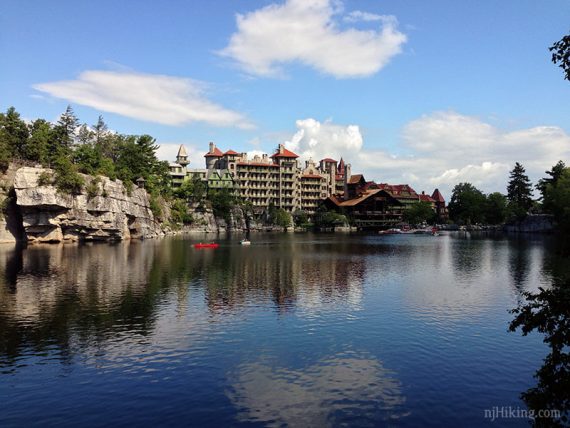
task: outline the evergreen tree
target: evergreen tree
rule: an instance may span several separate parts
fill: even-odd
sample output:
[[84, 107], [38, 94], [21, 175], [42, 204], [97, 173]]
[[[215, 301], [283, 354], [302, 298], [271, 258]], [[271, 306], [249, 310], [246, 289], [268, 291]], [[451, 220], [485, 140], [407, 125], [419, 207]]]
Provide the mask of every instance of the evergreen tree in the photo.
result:
[[6, 157], [11, 158], [15, 157], [21, 159], [26, 159], [26, 149], [29, 132], [28, 128], [25, 122], [20, 118], [20, 114], [16, 111], [14, 107], [10, 107], [5, 114], [0, 114], [0, 139], [7, 152]]
[[545, 201], [545, 206], [548, 206], [550, 214], [553, 214], [561, 231], [570, 236], [570, 168], [564, 168], [560, 174], [555, 184], [553, 185], [549, 184], [546, 186]]
[[519, 218], [524, 217], [533, 204], [532, 197], [532, 186], [528, 177], [525, 173], [525, 169], [520, 163], [516, 162], [514, 167], [510, 174], [510, 180], [507, 187], [507, 198], [509, 202], [509, 208], [512, 214]]
[[75, 115], [71, 106], [68, 105], [65, 112], [60, 116], [57, 124], [54, 129], [57, 140], [58, 146], [56, 150], [59, 154], [68, 155], [71, 151], [75, 142], [76, 133], [79, 126], [79, 120]]
[[30, 160], [35, 161], [47, 166], [49, 163], [49, 159], [50, 149], [52, 149], [54, 145], [54, 137], [52, 127], [50, 123], [43, 119], [37, 119], [29, 126], [30, 136], [28, 141], [27, 158]]
[[566, 167], [565, 163], [561, 160], [555, 165], [554, 165], [550, 171], [546, 171], [544, 172], [551, 177], [539, 179], [536, 189], [540, 191], [541, 195], [541, 199], [543, 202], [543, 208], [545, 212], [551, 212], [552, 207], [550, 206], [546, 196], [549, 186], [551, 187], [556, 186], [558, 181]]

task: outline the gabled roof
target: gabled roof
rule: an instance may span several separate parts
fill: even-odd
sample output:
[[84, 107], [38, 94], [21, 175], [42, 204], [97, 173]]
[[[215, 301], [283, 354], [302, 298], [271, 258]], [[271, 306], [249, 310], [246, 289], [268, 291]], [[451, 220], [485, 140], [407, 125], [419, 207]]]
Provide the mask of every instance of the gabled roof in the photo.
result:
[[230, 149], [231, 150], [229, 150], [222, 154], [225, 155], [238, 155], [240, 154], [236, 152]]
[[445, 200], [439, 190], [436, 188], [433, 193], [431, 197], [433, 199], [437, 202], [445, 203]]
[[282, 152], [278, 151], [271, 156], [273, 158], [281, 157], [286, 158], [298, 158], [299, 156], [291, 151], [283, 147]]
[[204, 157], [221, 157], [223, 156], [223, 152], [216, 147], [213, 152], [209, 152], [204, 155]]
[[357, 174], [355, 175], [351, 175], [349, 179], [348, 184], [357, 184], [361, 182], [361, 181], [365, 181], [363, 175], [361, 174]]
[[422, 194], [420, 194], [419, 197], [420, 201], [432, 203], [436, 201], [428, 195]]
[[184, 145], [181, 144], [178, 151], [177, 157], [187, 157], [187, 153], [185, 149]]

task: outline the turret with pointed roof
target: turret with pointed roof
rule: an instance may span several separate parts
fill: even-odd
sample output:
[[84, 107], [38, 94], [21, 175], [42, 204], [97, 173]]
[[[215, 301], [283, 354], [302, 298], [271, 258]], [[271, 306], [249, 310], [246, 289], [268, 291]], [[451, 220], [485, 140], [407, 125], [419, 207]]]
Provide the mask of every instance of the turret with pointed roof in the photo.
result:
[[190, 163], [187, 158], [188, 158], [188, 156], [185, 147], [181, 144], [179, 148], [178, 153], [176, 158], [176, 162], [183, 167], [185, 167]]
[[345, 163], [342, 157], [341, 158], [338, 165], [338, 174], [340, 175], [344, 175], [345, 171]]

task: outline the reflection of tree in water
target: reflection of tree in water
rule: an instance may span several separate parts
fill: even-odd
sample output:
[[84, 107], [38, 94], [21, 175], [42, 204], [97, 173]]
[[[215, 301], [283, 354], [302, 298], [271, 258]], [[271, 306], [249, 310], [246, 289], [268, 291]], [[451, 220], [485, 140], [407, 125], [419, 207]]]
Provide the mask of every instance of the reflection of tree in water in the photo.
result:
[[527, 239], [518, 237], [518, 239], [509, 239], [509, 272], [514, 290], [517, 299], [517, 303], [521, 304], [524, 296], [525, 284], [528, 278], [530, 266], [530, 260], [529, 253], [531, 250], [531, 245]]
[[55, 353], [62, 362], [69, 362], [74, 354], [83, 346], [93, 346], [98, 347], [115, 335], [125, 331], [132, 331], [144, 336], [150, 333], [154, 325], [157, 302], [171, 282], [165, 279], [158, 254], [158, 246], [149, 244], [96, 245], [79, 248], [72, 246], [47, 246], [17, 250], [7, 258], [3, 271], [6, 284], [0, 287], [0, 366], [13, 367], [16, 360], [27, 354]]
[[530, 409], [536, 412], [543, 410], [551, 410], [560, 411], [562, 415], [561, 419], [545, 418], [535, 420], [535, 426], [570, 426], [570, 283], [568, 279], [562, 283], [555, 284], [549, 289], [540, 289], [538, 293], [523, 293], [528, 301], [512, 311], [515, 315], [515, 319], [510, 323], [510, 330], [514, 331], [520, 327], [524, 336], [535, 330], [544, 334], [544, 341], [550, 348], [550, 352], [544, 360], [543, 364], [536, 373], [537, 385], [522, 393], [522, 398]]

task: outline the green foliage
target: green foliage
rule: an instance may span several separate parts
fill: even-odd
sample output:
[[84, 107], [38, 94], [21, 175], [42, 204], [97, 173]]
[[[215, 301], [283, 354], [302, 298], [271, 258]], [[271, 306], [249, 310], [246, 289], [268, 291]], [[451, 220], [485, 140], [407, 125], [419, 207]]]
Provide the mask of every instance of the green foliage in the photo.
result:
[[509, 204], [509, 209], [511, 216], [519, 220], [525, 217], [529, 209], [533, 206], [532, 193], [532, 186], [523, 166], [517, 162], [510, 174], [510, 180], [507, 187], [507, 197]]
[[309, 221], [309, 219], [306, 211], [300, 210], [298, 210], [293, 213], [293, 219], [296, 226], [306, 225]]
[[215, 191], [209, 192], [208, 199], [212, 206], [213, 212], [216, 217], [224, 218], [226, 221], [230, 221], [231, 212], [232, 208], [237, 204], [237, 199], [233, 195], [228, 189], [221, 189]]
[[172, 204], [171, 209], [171, 217], [174, 222], [178, 223], [187, 224], [191, 224], [194, 220], [192, 216], [189, 212], [187, 203], [183, 200], [179, 199], [175, 199]]
[[41, 172], [38, 178], [38, 185], [41, 186], [48, 186], [53, 184], [53, 174], [47, 171], [42, 171], [44, 172]]
[[285, 228], [290, 227], [292, 224], [292, 218], [290, 214], [285, 210], [281, 208], [274, 210], [273, 214], [271, 218], [271, 222], [273, 225]]
[[484, 216], [486, 223], [496, 225], [504, 223], [507, 215], [507, 200], [506, 196], [498, 192], [495, 192], [488, 195], [487, 197]]
[[332, 211], [328, 211], [323, 208], [316, 211], [315, 218], [315, 226], [327, 228], [337, 226], [342, 226], [348, 223], [347, 217], [345, 215]]
[[21, 119], [19, 114], [14, 107], [9, 107], [5, 114], [0, 113], [0, 145], [5, 151], [4, 157], [11, 161], [12, 158], [25, 159], [26, 157], [26, 150], [29, 134], [28, 128], [25, 122]]
[[423, 201], [413, 204], [404, 214], [404, 219], [411, 224], [419, 224], [425, 222], [431, 223], [435, 221], [436, 214], [432, 207], [431, 203]]
[[199, 202], [203, 201], [206, 195], [207, 188], [205, 183], [198, 177], [194, 177], [189, 180], [185, 180], [180, 187], [174, 190], [175, 196], [186, 201], [191, 202]]
[[94, 177], [96, 178], [92, 179], [86, 187], [87, 199], [92, 199], [98, 196], [99, 196], [99, 185], [101, 182], [101, 178], [99, 177]]
[[544, 201], [545, 205], [549, 207], [550, 212], [554, 215], [560, 229], [565, 234], [570, 235], [570, 168], [565, 168], [560, 175], [556, 182], [551, 184], [546, 184]]
[[83, 177], [78, 173], [77, 168], [66, 156], [61, 156], [55, 159], [55, 172], [54, 183], [59, 192], [66, 194], [77, 194], [81, 193], [84, 183]]
[[570, 81], [570, 33], [569, 35], [565, 35], [562, 39], [554, 43], [549, 49], [552, 53], [552, 62], [562, 68], [564, 72], [564, 79]]
[[449, 210], [450, 216], [455, 222], [467, 224], [476, 223], [480, 223], [484, 221], [484, 211], [486, 203], [486, 197], [482, 192], [470, 183], [460, 183], [454, 187], [448, 208]]
[[537, 184], [536, 188], [541, 194], [541, 199], [543, 203], [543, 210], [547, 213], [552, 213], [552, 206], [550, 206], [550, 202], [546, 196], [547, 191], [549, 187], [556, 186], [560, 177], [566, 168], [565, 163], [561, 160], [555, 165], [554, 165], [550, 171], [544, 171], [549, 177], [540, 179]]
[[50, 150], [53, 149], [54, 143], [54, 137], [52, 127], [50, 123], [43, 119], [38, 119], [33, 121], [29, 128], [30, 130], [30, 134], [27, 146], [26, 157], [27, 159], [38, 162], [45, 166], [49, 166], [50, 156]]
[[163, 215], [162, 207], [157, 197], [151, 194], [150, 196], [149, 205], [150, 209], [153, 214], [153, 216], [157, 219], [161, 220]]
[[79, 126], [79, 121], [70, 105], [68, 105], [65, 112], [60, 117], [54, 129], [56, 137], [58, 148], [63, 149], [63, 152], [70, 153], [75, 141], [76, 131]]
[[568, 393], [570, 387], [570, 282], [567, 280], [548, 289], [539, 288], [539, 293], [525, 292], [526, 302], [520, 304], [518, 308], [511, 311], [515, 316], [509, 327], [510, 331], [521, 329], [523, 336], [535, 331], [544, 335], [544, 341], [551, 350], [544, 360], [542, 367], [536, 373], [537, 385], [529, 389], [521, 395], [527, 406], [538, 414], [538, 410], [556, 410], [561, 412], [560, 419], [535, 419], [535, 426], [567, 426], [570, 421], [570, 402]]

